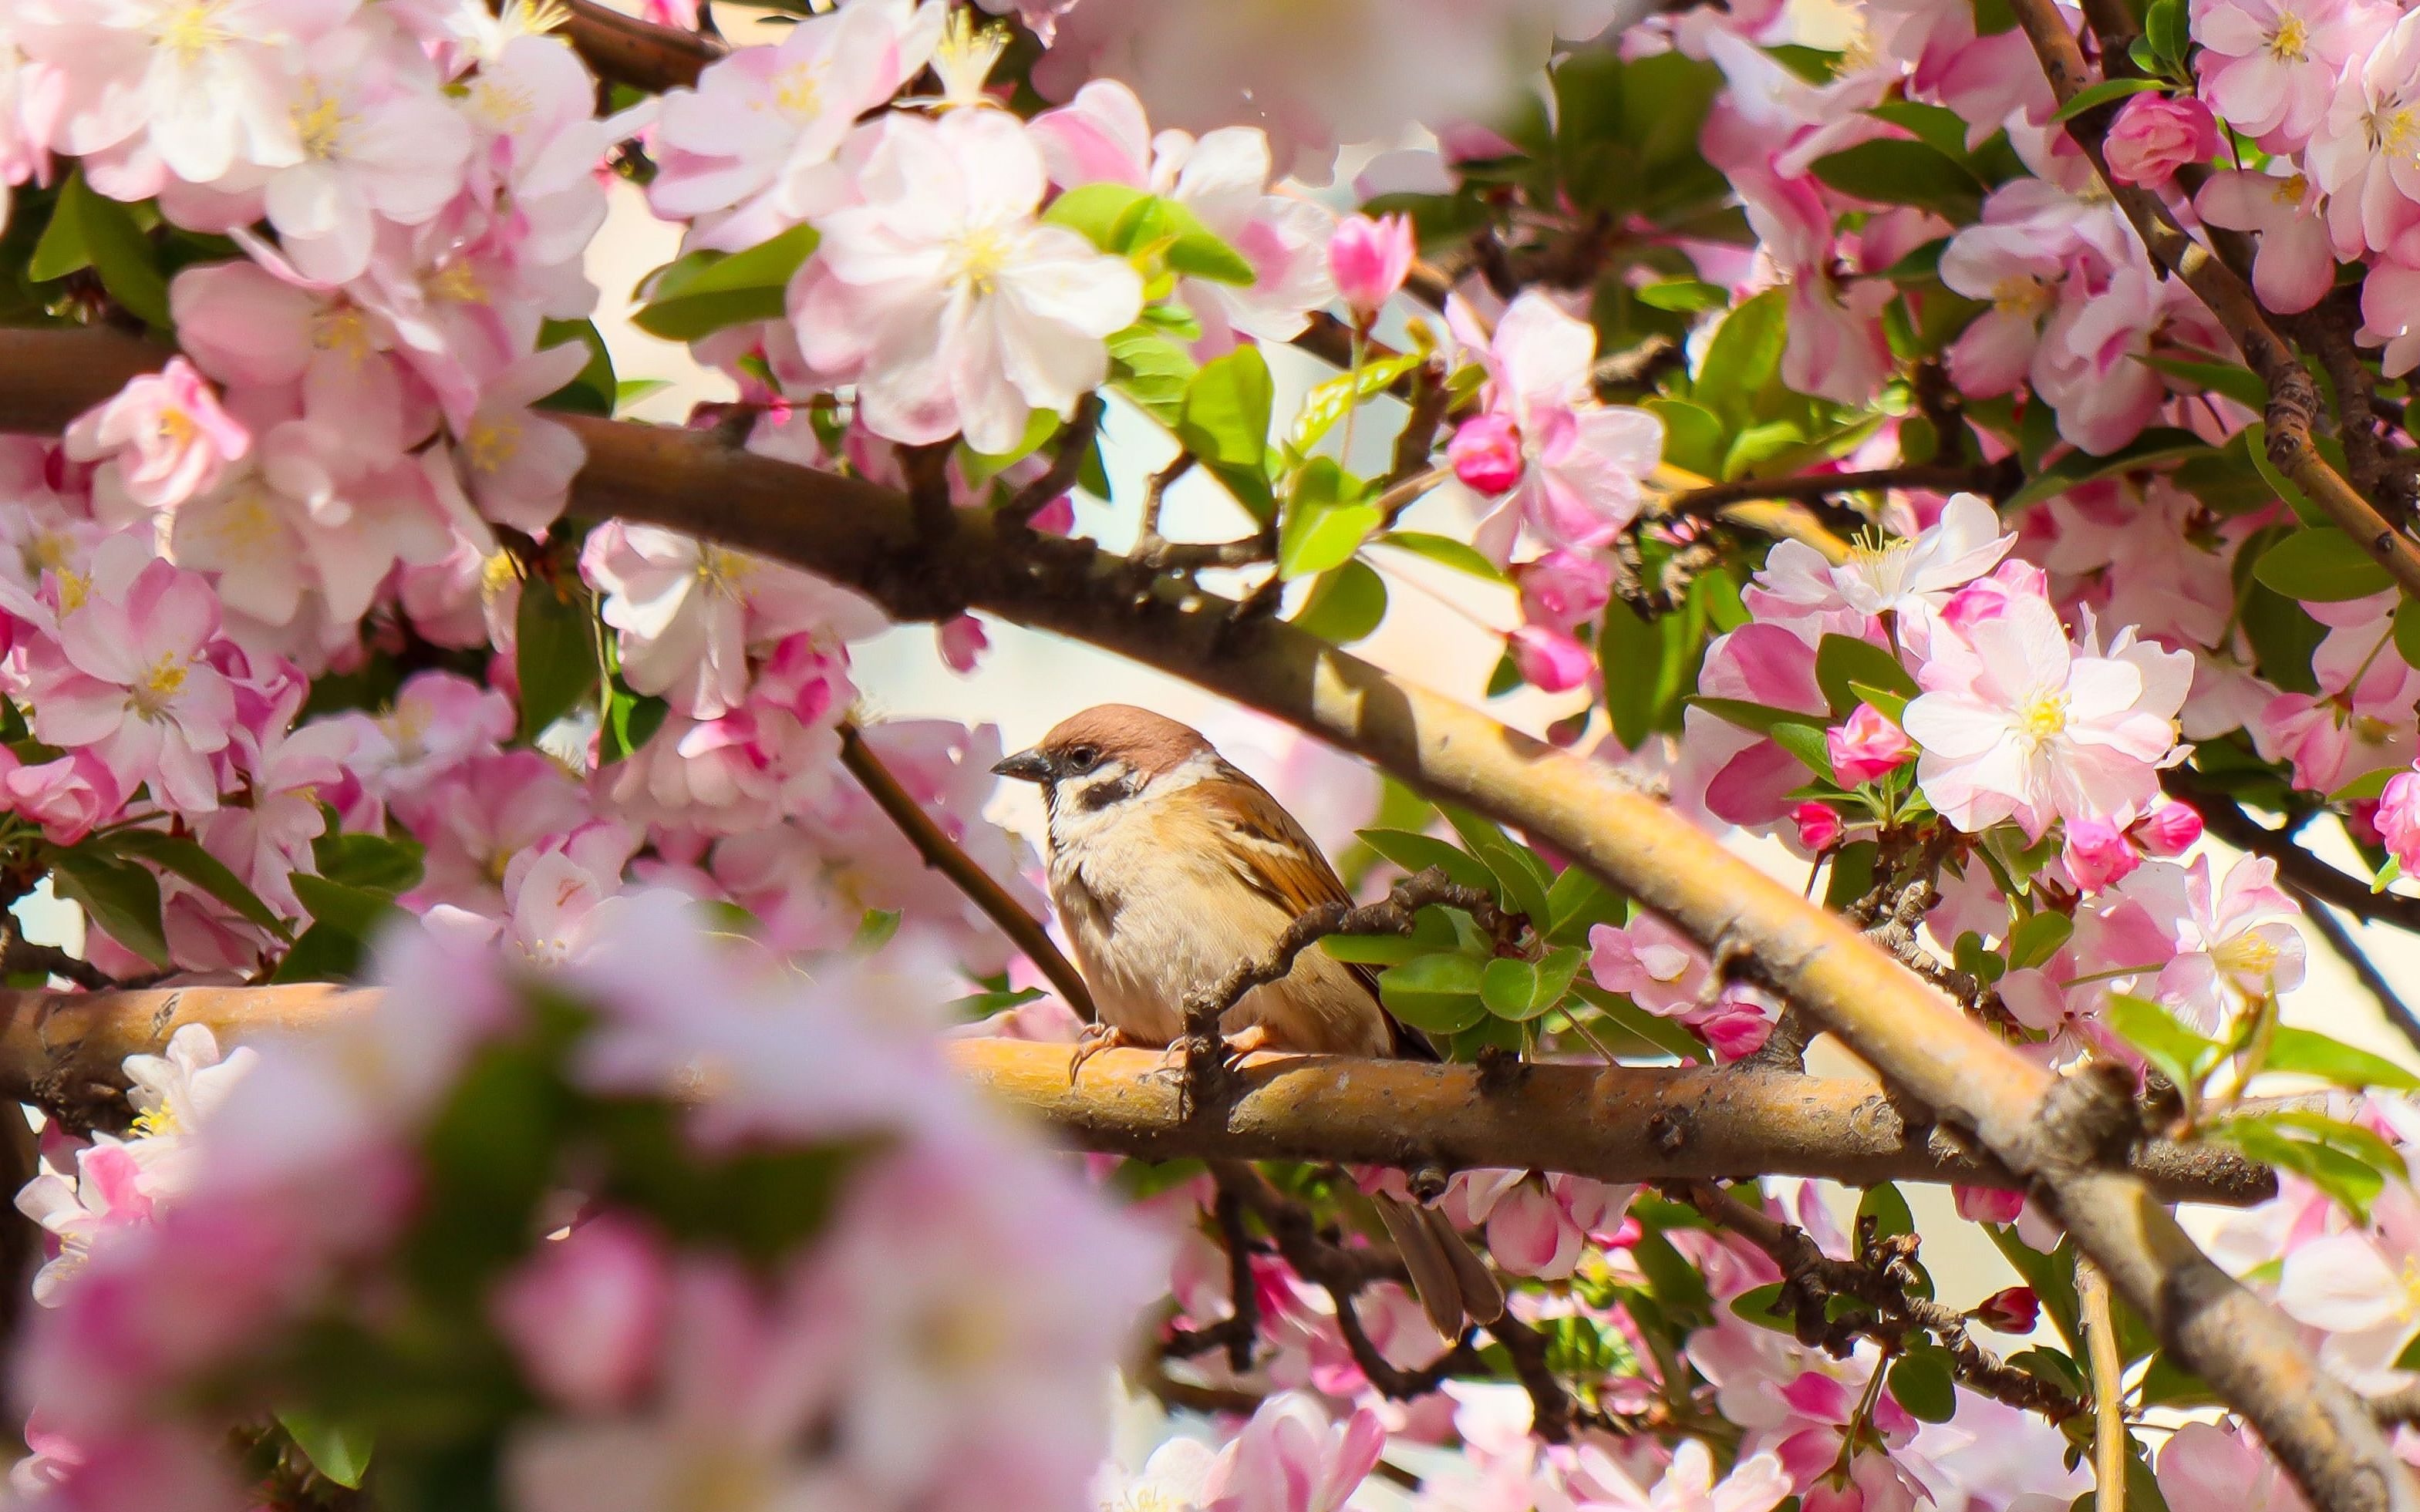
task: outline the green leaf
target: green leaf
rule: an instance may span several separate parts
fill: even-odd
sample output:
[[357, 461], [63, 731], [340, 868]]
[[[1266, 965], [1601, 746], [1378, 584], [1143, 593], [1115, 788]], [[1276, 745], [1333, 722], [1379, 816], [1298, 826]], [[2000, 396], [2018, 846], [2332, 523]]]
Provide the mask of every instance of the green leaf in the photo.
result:
[[1903, 284], [1938, 278], [1940, 262], [1949, 244], [1950, 238], [1943, 237], [1923, 243], [1904, 255], [1880, 275], [1894, 283]]
[[1912, 702], [1911, 695], [1876, 687], [1852, 678], [1848, 688], [1859, 701], [1872, 705], [1895, 724], [1903, 725], [1906, 706]]
[[1656, 623], [1643, 618], [1619, 596], [1609, 600], [1600, 622], [1597, 642], [1606, 708], [1616, 739], [1627, 749], [1637, 750], [1653, 731], [1658, 700], [1656, 679], [1652, 673], [1662, 650], [1662, 632]]
[[1236, 249], [1214, 232], [1187, 207], [1174, 200], [1158, 198], [1143, 212], [1136, 238], [1140, 245], [1164, 243], [1163, 255], [1169, 268], [1178, 273], [1239, 286], [1249, 286], [1257, 280], [1256, 270]]
[[792, 278], [816, 246], [820, 236], [812, 225], [800, 224], [740, 253], [726, 255], [706, 250], [689, 254], [654, 273], [644, 286], [647, 301], [630, 318], [640, 329], [663, 339], [689, 342], [737, 324], [780, 318], [785, 314], [786, 289]]
[[617, 379], [613, 394], [613, 412], [618, 413], [658, 393], [668, 390], [673, 386], [670, 380], [651, 378]]
[[1767, 736], [1818, 777], [1836, 781], [1838, 777], [1831, 764], [1829, 744], [1825, 731], [1816, 725], [1802, 723], [1779, 723], [1767, 730]]
[[1558, 874], [1548, 891], [1547, 905], [1551, 922], [1545, 933], [1552, 943], [1580, 946], [1588, 944], [1590, 932], [1597, 923], [1619, 925], [1626, 921], [1628, 907], [1621, 894], [1608, 887], [1583, 866], [1570, 865]]
[[2163, 80], [2146, 78], [2115, 78], [2100, 81], [2079, 91], [2056, 111], [2052, 118], [2055, 123], [2068, 121], [2100, 105], [2140, 92], [2159, 90], [2167, 86]]
[[1400, 548], [1487, 581], [1502, 584], [1512, 581], [1506, 574], [1475, 548], [1448, 536], [1421, 532], [1396, 531], [1375, 536], [1370, 544]]
[[1637, 301], [1651, 308], [1686, 314], [1699, 314], [1727, 307], [1730, 296], [1724, 287], [1694, 278], [1683, 278], [1642, 285], [1634, 292]]
[[1875, 139], [1858, 144], [1813, 162], [1810, 171], [1826, 185], [1844, 193], [1877, 204], [1912, 206], [1936, 211], [1954, 222], [1972, 220], [1988, 187], [1967, 166], [1926, 142], [1900, 139]]
[[2007, 958], [2011, 968], [2024, 969], [2038, 966], [2048, 961], [2073, 935], [2074, 922], [2068, 915], [2053, 912], [2041, 912], [2027, 917], [2011, 931], [2006, 945]]
[[2260, 556], [2253, 569], [2256, 579], [2283, 595], [2305, 602], [2335, 602], [2369, 596], [2393, 587], [2393, 578], [2350, 535], [2332, 527], [2310, 527], [2284, 537]]
[[1494, 888], [1504, 907], [1526, 916], [1533, 924], [1540, 925], [1551, 918], [1546, 896], [1553, 878], [1543, 861], [1530, 850], [1511, 841], [1497, 825], [1478, 814], [1449, 805], [1440, 805], [1440, 810], [1462, 838], [1466, 848], [1487, 866], [1497, 884]]
[[291, 937], [278, 916], [224, 863], [194, 841], [149, 830], [132, 829], [115, 832], [104, 839], [108, 848], [123, 856], [137, 857], [174, 872], [230, 908], [245, 919], [289, 942]]
[[312, 842], [317, 873], [329, 881], [392, 897], [418, 886], [424, 875], [424, 849], [418, 842], [366, 833], [334, 833], [323, 835]]
[[1190, 381], [1176, 431], [1187, 449], [1202, 461], [1258, 470], [1264, 464], [1275, 387], [1264, 358], [1256, 347], [1245, 346], [1202, 366]]
[[1916, 1349], [1900, 1356], [1891, 1365], [1886, 1382], [1893, 1398], [1913, 1416], [1929, 1423], [1947, 1423], [1956, 1412], [1956, 1392], [1951, 1370], [1944, 1352], [1933, 1349]]
[[365, 949], [360, 940], [350, 933], [329, 924], [314, 924], [302, 932], [269, 980], [277, 984], [309, 981], [346, 981], [359, 977]]
[[1816, 663], [1817, 680], [1834, 715], [1845, 717], [1862, 701], [1850, 685], [1855, 681], [1896, 691], [1912, 700], [1921, 691], [1915, 678], [1887, 649], [1859, 639], [1838, 634], [1825, 634], [1818, 644]]
[[1119, 236], [1120, 225], [1146, 201], [1153, 197], [1147, 192], [1110, 182], [1100, 182], [1072, 188], [1059, 194], [1041, 217], [1045, 223], [1069, 227], [1084, 235], [1103, 251], [1123, 255], [1125, 249]]
[[87, 267], [92, 268], [112, 298], [148, 324], [164, 330], [173, 324], [166, 285], [157, 252], [128, 206], [102, 196], [89, 187], [79, 168], [65, 180], [54, 205], [52, 220], [33, 250], [26, 277], [38, 282], [52, 280]]
[[517, 663], [520, 700], [520, 739], [530, 741], [588, 696], [597, 686], [600, 671], [598, 635], [595, 615], [577, 586], [568, 597], [545, 579], [534, 577], [523, 582], [517, 618]]
[[2299, 519], [2315, 528], [2333, 528], [2332, 518], [2270, 460], [2266, 443], [2265, 422], [2257, 419], [2244, 427], [2245, 454], [2258, 476], [2280, 500], [2286, 502]]
[[166, 969], [172, 964], [162, 921], [162, 901], [156, 877], [141, 864], [85, 848], [57, 851], [51, 857], [51, 876], [55, 892], [85, 908], [91, 920], [118, 943], [159, 968]]
[[1313, 457], [1302, 470], [1280, 528], [1278, 555], [1280, 578], [1289, 580], [1331, 570], [1351, 559], [1384, 518], [1377, 507], [1362, 501], [1366, 490], [1360, 481], [1344, 472], [1331, 458]]
[[1392, 828], [1372, 828], [1356, 831], [1357, 839], [1408, 874], [1416, 874], [1433, 866], [1441, 869], [1456, 885], [1494, 892], [1495, 880], [1483, 862], [1450, 842], [1434, 836]]
[[1114, 388], [1171, 430], [1179, 424], [1196, 365], [1187, 350], [1146, 323], [1140, 322], [1109, 336], [1106, 343], [1111, 362], [1110, 378]]
[[1744, 701], [1700, 695], [1689, 698], [1689, 703], [1738, 727], [1764, 734], [1782, 725], [1803, 725], [1822, 716], [1806, 711], [1788, 709]]
[[[2183, 378], [2197, 386], [2224, 395], [2257, 412], [2265, 408], [2268, 398], [2267, 385], [2255, 374], [2240, 363], [2197, 361], [2160, 355], [2141, 354], [2135, 360], [2164, 373]], [[2141, 84], [2145, 81], [2132, 80], [2119, 82]]]
[[374, 1443], [373, 1434], [365, 1427], [339, 1424], [315, 1412], [297, 1410], [278, 1412], [277, 1418], [282, 1426], [319, 1475], [348, 1489], [359, 1489], [371, 1459]]
[[1904, 1197], [1893, 1183], [1885, 1181], [1869, 1188], [1862, 1195], [1855, 1213], [1856, 1225], [1861, 1226], [1869, 1219], [1873, 1222], [1877, 1236], [1887, 1237], [1916, 1232], [1912, 1212]]
[[1537, 963], [1510, 957], [1488, 961], [1481, 974], [1481, 994], [1487, 1008], [1500, 1017], [1519, 1023], [1540, 1017], [1561, 1002], [1585, 958], [1579, 949], [1570, 947], [1551, 948]]
[[1482, 963], [1461, 953], [1435, 952], [1389, 968], [1380, 977], [1380, 995], [1387, 1011], [1411, 1027], [1432, 1034], [1450, 1034], [1471, 1027], [1486, 1016], [1487, 1009], [1481, 996]]
[[600, 332], [592, 320], [570, 321], [549, 319], [542, 322], [538, 341], [541, 349], [577, 341], [589, 350], [589, 362], [565, 386], [537, 402], [543, 408], [611, 418], [614, 412], [619, 389], [611, 357]]
[[1385, 617], [1388, 597], [1383, 578], [1366, 563], [1357, 560], [1348, 562], [1317, 579], [1293, 621], [1296, 627], [1335, 646], [1348, 645], [1374, 632]]
[[1641, 407], [1655, 414], [1665, 424], [1664, 460], [1675, 467], [1710, 477], [1719, 474], [1728, 448], [1727, 430], [1724, 422], [1703, 404], [1679, 398], [1658, 397], [1646, 400]]
[[600, 732], [600, 764], [609, 764], [625, 758], [644, 747], [660, 726], [670, 711], [667, 701], [652, 695], [636, 695], [620, 686], [617, 678]]
[[2345, 1043], [2319, 1031], [2281, 1025], [2273, 1030], [2261, 1069], [2318, 1076], [2335, 1085], [2357, 1089], [2383, 1088], [2404, 1090], [2420, 1089], [2420, 1076], [2386, 1058]]
[[1786, 292], [1772, 288], [1746, 301], [1728, 314], [1709, 344], [1689, 396], [1735, 426], [1746, 424], [1758, 394], [1776, 373], [1786, 335]]
[[2190, 77], [2184, 67], [2191, 45], [2190, 29], [2183, 0], [2152, 0], [2145, 19], [2145, 35], [2155, 55], [2171, 77], [2181, 79]]
[[388, 919], [401, 912], [389, 896], [299, 872], [288, 878], [294, 891], [314, 920], [367, 944]]
[[[2234, 1147], [2255, 1160], [2301, 1175], [2366, 1223], [2369, 1205], [2381, 1194], [2389, 1172], [2400, 1180], [2402, 1164], [2390, 1148], [2381, 1163], [2358, 1140], [2324, 1137], [2316, 1130], [2298, 1126], [2288, 1114], [2232, 1117], [2205, 1127], [2206, 1138]], [[2335, 1124], [2337, 1129], [2353, 1130], [2353, 1125]]]
[[2393, 620], [2393, 634], [2397, 649], [2408, 665], [2420, 668], [2420, 601], [2407, 598], [2398, 603]]
[[1322, 939], [1319, 944], [1324, 952], [1335, 959], [1345, 963], [1388, 966], [1397, 965], [1438, 950], [1438, 942], [1405, 936], [1388, 935], [1331, 935]]
[[1364, 363], [1360, 368], [1324, 381], [1309, 390], [1288, 433], [1285, 443], [1296, 457], [1307, 456], [1314, 445], [1357, 405], [1383, 393], [1398, 379], [1426, 361], [1424, 353], [1407, 352], [1386, 359]]
[[2183, 1026], [2164, 1008], [2142, 997], [2124, 994], [2112, 994], [2104, 1013], [2105, 1022], [2137, 1049], [2181, 1090], [2197, 1093], [2202, 1082], [2222, 1057], [2224, 1045]]
[[1776, 1281], [1752, 1288], [1731, 1299], [1730, 1308], [1734, 1315], [1755, 1325], [1783, 1332], [1791, 1332], [1794, 1325], [1794, 1314], [1777, 1308], [1777, 1304], [1785, 1284]]

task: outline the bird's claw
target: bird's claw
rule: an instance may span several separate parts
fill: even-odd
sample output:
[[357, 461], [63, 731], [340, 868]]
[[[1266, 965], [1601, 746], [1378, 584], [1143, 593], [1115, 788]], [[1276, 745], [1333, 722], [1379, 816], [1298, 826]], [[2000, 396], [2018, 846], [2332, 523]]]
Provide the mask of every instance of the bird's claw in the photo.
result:
[[1123, 1047], [1131, 1043], [1116, 1026], [1099, 1023], [1085, 1025], [1072, 1051], [1067, 1069], [1068, 1085], [1074, 1086], [1084, 1064], [1094, 1056], [1104, 1051]]
[[1179, 1091], [1179, 1120], [1190, 1120], [1200, 1110], [1226, 1106], [1241, 1088], [1240, 1068], [1246, 1056], [1265, 1047], [1266, 1032], [1255, 1025], [1230, 1038], [1214, 1027], [1183, 1035], [1170, 1044], [1161, 1067], [1152, 1073], [1156, 1078], [1173, 1081]]

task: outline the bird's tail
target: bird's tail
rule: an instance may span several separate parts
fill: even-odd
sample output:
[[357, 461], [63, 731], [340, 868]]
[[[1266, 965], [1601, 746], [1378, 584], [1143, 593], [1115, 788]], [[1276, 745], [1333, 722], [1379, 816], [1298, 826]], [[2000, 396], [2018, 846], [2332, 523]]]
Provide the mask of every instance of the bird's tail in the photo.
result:
[[1373, 1196], [1373, 1204], [1401, 1255], [1426, 1316], [1441, 1335], [1450, 1340], [1459, 1337], [1466, 1321], [1485, 1324], [1501, 1319], [1506, 1305], [1503, 1291], [1486, 1266], [1442, 1212], [1379, 1194]]

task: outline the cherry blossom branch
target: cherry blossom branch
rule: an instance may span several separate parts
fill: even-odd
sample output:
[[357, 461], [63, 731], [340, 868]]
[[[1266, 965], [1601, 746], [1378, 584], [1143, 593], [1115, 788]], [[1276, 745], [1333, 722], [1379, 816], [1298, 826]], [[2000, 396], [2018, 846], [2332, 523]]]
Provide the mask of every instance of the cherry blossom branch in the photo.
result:
[[[2319, 1506], [2420, 1504], [2420, 1499], [2357, 1397], [2324, 1374], [2295, 1327], [2210, 1262], [2119, 1155], [2140, 1133], [2130, 1095], [2057, 1079], [1955, 1009], [1843, 920], [1758, 869], [1602, 764], [1554, 748], [1269, 617], [1238, 617], [1234, 604], [1184, 584], [1158, 584], [1138, 595], [1128, 565], [1078, 541], [1020, 550], [983, 511], [954, 511], [948, 535], [919, 540], [905, 501], [891, 489], [734, 450], [708, 434], [566, 415], [589, 453], [574, 491], [580, 513], [649, 522], [778, 558], [861, 590], [899, 619], [942, 619], [976, 605], [1027, 625], [1074, 636], [1195, 682], [1367, 757], [1419, 791], [1470, 806], [1555, 847], [1709, 949], [1747, 957], [1902, 1093], [1964, 1130], [2039, 1193], [2179, 1360], [2250, 1419]], [[122, 384], [132, 352], [156, 366], [157, 347], [94, 332], [0, 332], [0, 426], [51, 433]], [[2047, 0], [2018, 0], [2030, 30], [2055, 13]], [[2322, 463], [2320, 469], [2361, 511], [2376, 516]], [[2411, 551], [2409, 580], [2420, 585], [2420, 550]]]
[[2412, 1384], [2369, 1398], [2368, 1406], [2372, 1415], [2381, 1426], [2420, 1425], [2420, 1384]]
[[[2420, 544], [2390, 524], [2317, 450], [2311, 433], [2320, 409], [2316, 386], [2289, 345], [2278, 334], [2244, 280], [2208, 247], [2188, 237], [2155, 193], [2117, 180], [2109, 171], [2102, 143], [2116, 113], [2116, 102], [2104, 102], [2071, 118], [2066, 127], [2155, 258], [2193, 290], [2237, 345], [2247, 364], [2267, 387], [2266, 445], [2271, 463], [2360, 545], [2408, 594], [2420, 598]], [[2058, 100], [2064, 105], [2095, 81], [2055, 0], [2010, 0]]]
[[1095, 442], [1106, 405], [1099, 393], [1086, 395], [1058, 439], [1052, 461], [1044, 472], [1023, 486], [1000, 511], [1003, 520], [1029, 523], [1037, 513], [1074, 486]]
[[[1901, 1349], [1911, 1332], [1928, 1334], [1950, 1354], [1956, 1378], [1973, 1389], [2056, 1423], [2086, 1412], [2087, 1404], [2048, 1381], [2009, 1365], [1968, 1336], [1965, 1316], [1917, 1292], [1912, 1269], [1916, 1235], [1858, 1240], [1865, 1253], [1857, 1262], [1828, 1257], [1804, 1229], [1780, 1221], [1709, 1181], [1677, 1183], [1669, 1190], [1710, 1220], [1740, 1235], [1767, 1255], [1784, 1273], [1779, 1305], [1794, 1312], [1798, 1341], [1845, 1359], [1859, 1337], [1869, 1338], [1894, 1352]], [[1831, 1317], [1835, 1298], [1861, 1304], [1864, 1310]]]
[[590, 69], [601, 80], [627, 85], [648, 93], [659, 93], [675, 87], [693, 87], [703, 69], [723, 56], [727, 49], [714, 38], [623, 14], [595, 0], [557, 0], [569, 14], [561, 31]]
[[2095, 1427], [2093, 1443], [2097, 1507], [2122, 1512], [2130, 1448], [2123, 1396], [2122, 1359], [2114, 1324], [2108, 1283], [2088, 1260], [2078, 1261], [2075, 1276], [2092, 1388]]
[[2285, 884], [2364, 919], [2420, 932], [2420, 898], [2390, 891], [2373, 891], [2368, 881], [2339, 870], [2298, 844], [2290, 829], [2270, 829], [2229, 795], [2180, 766], [2164, 774], [2165, 787], [2173, 795], [2190, 802], [2201, 816], [2207, 832], [2239, 850], [2273, 860]]
[[839, 727], [842, 763], [932, 869], [939, 871], [972, 903], [1040, 969], [1075, 1014], [1088, 1025], [1096, 1019], [1096, 1011], [1081, 975], [1063, 954], [1040, 923], [947, 835], [873, 752], [854, 721], [843, 720]]
[[1843, 493], [1895, 488], [1915, 488], [1942, 492], [1975, 491], [1997, 498], [2014, 490], [2023, 481], [2022, 467], [2013, 455], [1999, 462], [1976, 466], [1928, 464], [1900, 466], [1857, 472], [1815, 473], [1778, 478], [1748, 478], [1711, 484], [1674, 495], [1665, 506], [1673, 514], [1705, 515], [1724, 506], [1752, 500], [1822, 500]]
[[2336, 916], [2327, 903], [2289, 881], [2286, 887], [2303, 907], [2304, 914], [2328, 946], [2344, 963], [2378, 1004], [2383, 1016], [2416, 1050], [2420, 1050], [2420, 1018], [2379, 968], [2369, 954]]
[[[1869, 1082], [1743, 1068], [1606, 1067], [1569, 1062], [1497, 1067], [1318, 1057], [1253, 1057], [1238, 1070], [1239, 1090], [1212, 1119], [1184, 1119], [1157, 1051], [1107, 1050], [1088, 1060], [1079, 1086], [1068, 1085], [1066, 1045], [970, 1037], [951, 1041], [948, 1054], [961, 1072], [1047, 1124], [1076, 1148], [1144, 1159], [1308, 1160], [1408, 1167], [1536, 1169], [1619, 1182], [1795, 1174], [1865, 1186], [1889, 1180], [2010, 1188], [2020, 1183], [2008, 1169], [1941, 1129], [1911, 1119]], [[377, 992], [301, 984], [271, 987], [195, 987], [116, 993], [0, 992], [0, 1098], [34, 1103], [79, 1128], [124, 1116], [122, 1061], [128, 1055], [159, 1053], [178, 1026], [203, 1024], [225, 1044], [315, 1031], [375, 1006]], [[2275, 1195], [2274, 1176], [2228, 1149], [2145, 1138], [2125, 1153], [2126, 1164], [2163, 1199], [2247, 1206]]]

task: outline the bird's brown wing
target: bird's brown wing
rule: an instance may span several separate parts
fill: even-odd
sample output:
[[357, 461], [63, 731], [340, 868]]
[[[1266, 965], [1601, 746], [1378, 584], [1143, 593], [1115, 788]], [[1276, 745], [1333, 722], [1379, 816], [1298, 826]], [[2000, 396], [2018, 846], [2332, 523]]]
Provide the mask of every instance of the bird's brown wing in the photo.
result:
[[[1240, 770], [1225, 766], [1220, 776], [1202, 784], [1204, 810], [1223, 830], [1223, 854], [1233, 856], [1247, 885], [1277, 903], [1290, 918], [1332, 903], [1351, 903], [1352, 897], [1318, 845], [1274, 796]], [[1387, 1014], [1395, 1055], [1407, 1059], [1436, 1060], [1439, 1055], [1422, 1035]], [[1375, 972], [1368, 965], [1350, 963], [1348, 969], [1383, 1009]]]

